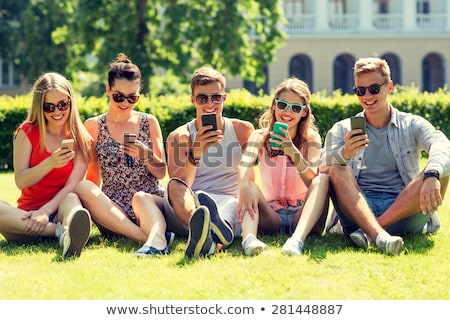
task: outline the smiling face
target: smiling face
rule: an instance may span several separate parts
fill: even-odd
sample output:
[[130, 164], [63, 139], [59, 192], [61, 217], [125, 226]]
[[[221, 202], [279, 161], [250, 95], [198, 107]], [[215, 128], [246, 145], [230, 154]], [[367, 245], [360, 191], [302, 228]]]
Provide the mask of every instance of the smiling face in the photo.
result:
[[[275, 106], [275, 100], [272, 107], [274, 111], [275, 117], [275, 121], [282, 122], [288, 124], [289, 128], [294, 133], [298, 124], [302, 117], [306, 116], [306, 109], [305, 109], [299, 113], [293, 113], [290, 106], [286, 107], [285, 110], [281, 110]], [[284, 90], [278, 95], [277, 99], [282, 100], [290, 104], [304, 105], [305, 101], [296, 93], [290, 90]]]
[[[217, 115], [221, 115], [223, 110], [223, 105], [226, 100], [226, 95], [222, 88], [221, 84], [218, 82], [213, 82], [203, 85], [196, 85], [194, 88], [193, 93], [191, 97], [191, 102], [196, 108], [197, 119], [201, 119], [201, 114], [212, 113], [216, 113]], [[200, 94], [200, 98], [203, 95], [208, 96], [206, 103], [202, 104], [198, 102], [202, 99], [196, 99]], [[222, 95], [222, 99], [218, 99], [218, 95]], [[222, 101], [219, 103], [215, 103], [211, 100], [215, 100], [217, 102]]]
[[116, 79], [112, 87], [107, 86], [106, 89], [107, 94], [109, 97], [111, 110], [122, 112], [129, 112], [135, 107], [136, 103], [130, 102], [134, 99], [129, 98], [129, 99], [125, 98], [122, 102], [115, 102], [113, 95], [118, 94], [127, 97], [133, 97], [139, 95], [140, 85], [139, 80], [133, 81], [125, 79]]
[[[53, 105], [54, 109], [52, 112], [45, 112], [43, 113], [47, 123], [47, 127], [58, 126], [63, 126], [69, 118], [71, 108], [70, 103], [70, 97], [66, 94], [62, 92], [55, 90], [50, 90], [45, 93], [44, 100], [44, 104], [48, 103]], [[66, 110], [59, 110], [64, 108], [64, 102], [66, 102], [69, 101], [68, 105]]]
[[[387, 81], [377, 70], [372, 72], [361, 73], [355, 76], [355, 87], [364, 87], [365, 91], [364, 95], [357, 96], [359, 101], [361, 105], [365, 111], [366, 115], [377, 114], [381, 112], [389, 111], [389, 107], [388, 96], [392, 91], [393, 87], [392, 81]], [[379, 92], [375, 94], [370, 93], [368, 88], [374, 85], [379, 85]]]

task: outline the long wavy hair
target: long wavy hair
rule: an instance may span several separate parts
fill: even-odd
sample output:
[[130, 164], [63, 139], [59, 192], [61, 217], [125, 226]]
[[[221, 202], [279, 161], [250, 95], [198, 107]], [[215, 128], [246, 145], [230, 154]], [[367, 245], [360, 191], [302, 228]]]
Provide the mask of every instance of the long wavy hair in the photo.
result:
[[90, 135], [84, 126], [80, 118], [73, 89], [70, 83], [65, 77], [58, 73], [54, 72], [49, 72], [41, 75], [36, 81], [33, 87], [33, 95], [31, 109], [30, 109], [26, 120], [39, 127], [40, 139], [40, 152], [44, 152], [46, 139], [46, 129], [47, 121], [44, 115], [43, 106], [45, 99], [45, 94], [49, 91], [55, 90], [65, 94], [69, 97], [70, 100], [69, 117], [66, 123], [66, 132], [74, 139], [76, 151], [80, 152], [85, 161], [89, 161], [91, 141], [92, 139]]
[[[292, 77], [285, 80], [275, 89], [274, 96], [271, 107], [263, 113], [259, 120], [259, 128], [268, 128], [270, 132], [273, 130], [273, 126], [276, 120], [275, 117], [275, 99], [278, 99], [281, 94], [286, 91], [290, 91], [298, 95], [306, 106], [307, 114], [301, 118], [297, 126], [296, 136], [292, 137], [294, 145], [301, 150], [302, 145], [308, 141], [308, 132], [310, 128], [318, 132], [318, 129], [315, 123], [315, 118], [311, 111], [310, 103], [311, 93], [308, 85], [303, 81], [295, 77]], [[268, 135], [266, 140], [270, 138]]]

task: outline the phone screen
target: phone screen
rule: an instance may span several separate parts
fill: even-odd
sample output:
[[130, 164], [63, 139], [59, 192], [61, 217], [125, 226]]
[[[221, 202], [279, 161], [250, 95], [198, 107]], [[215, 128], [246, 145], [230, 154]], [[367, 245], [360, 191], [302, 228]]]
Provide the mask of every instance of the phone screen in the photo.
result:
[[218, 130], [217, 129], [216, 114], [214, 113], [210, 113], [212, 114], [202, 114], [202, 126], [212, 125], [214, 127], [206, 132]]
[[366, 121], [364, 117], [358, 116], [352, 116], [351, 119], [351, 129], [362, 129], [363, 131], [363, 132], [359, 134], [366, 134]]
[[[284, 123], [278, 122], [276, 122], [274, 123], [273, 132], [278, 134], [284, 136], [284, 133], [279, 129], [282, 127], [287, 130], [288, 129], [288, 125]], [[274, 142], [270, 142], [270, 146], [273, 147], [279, 147], [280, 145]], [[273, 137], [273, 138], [278, 140], [277, 138]]]

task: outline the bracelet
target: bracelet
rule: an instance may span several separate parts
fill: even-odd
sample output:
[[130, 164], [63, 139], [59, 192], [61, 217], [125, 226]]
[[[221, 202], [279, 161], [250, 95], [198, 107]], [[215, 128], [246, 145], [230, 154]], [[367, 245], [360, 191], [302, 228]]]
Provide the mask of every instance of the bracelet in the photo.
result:
[[306, 166], [303, 170], [299, 171], [296, 167], [297, 170], [297, 173], [302, 174], [303, 174], [311, 167]]
[[189, 149], [188, 155], [188, 159], [190, 162], [196, 166], [198, 166], [198, 165], [200, 161], [200, 157], [198, 158], [196, 158], [194, 157], [192, 149]]
[[438, 180], [440, 179], [440, 175], [438, 171], [434, 170], [430, 170], [425, 172], [424, 173], [423, 181], [427, 179], [427, 178], [434, 177], [438, 179]]

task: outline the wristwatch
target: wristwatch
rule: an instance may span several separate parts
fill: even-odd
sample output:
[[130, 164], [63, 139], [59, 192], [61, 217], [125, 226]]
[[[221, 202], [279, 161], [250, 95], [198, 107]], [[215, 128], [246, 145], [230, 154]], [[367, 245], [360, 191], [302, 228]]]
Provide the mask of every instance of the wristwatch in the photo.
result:
[[424, 174], [423, 180], [424, 180], [430, 177], [434, 177], [438, 179], [438, 180], [440, 179], [440, 175], [438, 171], [436, 170], [427, 170], [429, 171], [425, 171]]

